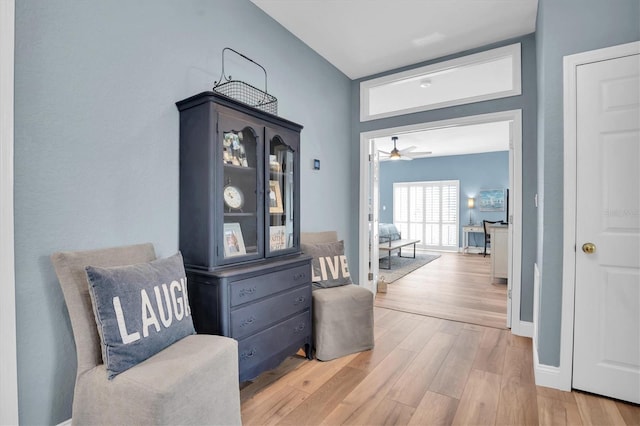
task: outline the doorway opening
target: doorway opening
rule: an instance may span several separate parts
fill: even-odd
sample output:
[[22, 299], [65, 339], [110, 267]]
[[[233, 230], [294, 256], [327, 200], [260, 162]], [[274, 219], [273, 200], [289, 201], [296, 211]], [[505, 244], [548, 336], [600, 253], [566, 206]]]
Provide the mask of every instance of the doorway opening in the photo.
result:
[[[360, 142], [360, 193], [359, 238], [360, 260], [359, 269], [361, 277], [367, 276], [368, 280], [360, 279], [375, 293], [379, 272], [377, 259], [376, 244], [369, 244], [377, 240], [377, 232], [381, 210], [385, 206], [380, 199], [379, 162], [377, 140], [399, 135], [407, 136], [412, 134], [466, 126], [503, 122], [509, 122], [509, 136], [509, 204], [507, 220], [510, 224], [508, 234], [508, 268], [507, 313], [506, 326], [512, 328], [512, 333], [530, 337], [531, 333], [527, 324], [521, 323], [520, 317], [522, 227], [521, 219], [522, 215], [522, 118], [521, 109], [501, 112], [464, 117], [454, 119], [378, 130], [361, 133]], [[417, 151], [435, 151], [428, 145], [421, 145]], [[466, 202], [467, 194], [459, 195]], [[462, 209], [460, 209], [460, 220], [462, 223]]]

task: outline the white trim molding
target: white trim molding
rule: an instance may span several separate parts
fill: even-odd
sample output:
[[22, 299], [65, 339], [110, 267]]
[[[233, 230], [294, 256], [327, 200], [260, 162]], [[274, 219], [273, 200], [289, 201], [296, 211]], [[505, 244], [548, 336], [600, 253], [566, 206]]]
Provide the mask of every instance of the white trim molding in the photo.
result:
[[535, 384], [538, 386], [542, 386], [556, 389], [564, 391], [571, 391], [571, 386], [566, 386], [563, 379], [560, 367], [556, 367], [542, 364], [539, 363], [537, 347], [535, 339], [533, 343], [534, 367]]
[[[512, 333], [521, 336], [526, 337], [533, 338], [534, 334], [534, 327], [533, 322], [525, 321], [520, 320], [512, 324], [514, 325], [517, 324], [517, 326], [512, 328]], [[513, 329], [516, 328], [516, 330]]]
[[[572, 382], [575, 280], [576, 254], [575, 250], [576, 236], [576, 198], [577, 184], [576, 180], [577, 164], [576, 158], [577, 152], [577, 70], [579, 66], [587, 64], [636, 54], [640, 54], [640, 41], [566, 56], [563, 60], [563, 98], [564, 109], [563, 113], [564, 127], [564, 169], [563, 232], [563, 263], [562, 296], [561, 331], [560, 348], [560, 364], [558, 368], [558, 379], [556, 388], [566, 390], [571, 388]], [[537, 349], [533, 355], [537, 355]]]
[[533, 336], [533, 326], [520, 320], [522, 249], [522, 113], [520, 109], [457, 118], [364, 132], [360, 134], [360, 160], [359, 241], [360, 281], [364, 283], [362, 276], [368, 269], [369, 246], [368, 237], [368, 223], [369, 177], [369, 140], [409, 132], [421, 131], [446, 127], [488, 123], [500, 121], [513, 121], [514, 168], [515, 172], [512, 184], [513, 192], [513, 205], [512, 292], [512, 306], [511, 315], [512, 333], [528, 337]]
[[[521, 95], [522, 91], [521, 74], [521, 43], [513, 44], [456, 58], [449, 60], [364, 81], [360, 82], [360, 122], [368, 121], [377, 119], [442, 108], [507, 97]], [[446, 73], [464, 67], [482, 64], [504, 58], [512, 58], [512, 89], [476, 96], [463, 97], [456, 99], [413, 107], [401, 108], [391, 111], [374, 114], [370, 114], [370, 90], [377, 87], [408, 81], [419, 80], [428, 76]]]
[[19, 424], [17, 378], [16, 341], [14, 246], [13, 164], [14, 132], [14, 92], [15, 4], [14, 0], [0, 0], [0, 7], [0, 290], [2, 294], [0, 298], [0, 365], [0, 424]]

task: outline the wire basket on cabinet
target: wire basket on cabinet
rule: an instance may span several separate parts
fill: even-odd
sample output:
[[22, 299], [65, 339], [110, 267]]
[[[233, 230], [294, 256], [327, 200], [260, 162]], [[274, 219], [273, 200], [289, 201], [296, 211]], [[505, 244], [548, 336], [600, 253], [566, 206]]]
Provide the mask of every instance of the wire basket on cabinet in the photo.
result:
[[[215, 82], [213, 87], [213, 91], [236, 100], [250, 106], [277, 116], [277, 98], [267, 92], [267, 74], [265, 68], [253, 60], [231, 48], [225, 47], [222, 53], [222, 75], [219, 81]], [[233, 80], [231, 75], [227, 77], [224, 71], [224, 54], [226, 50], [230, 50], [245, 59], [255, 64], [263, 70], [265, 78], [265, 90], [260, 89], [243, 81]]]

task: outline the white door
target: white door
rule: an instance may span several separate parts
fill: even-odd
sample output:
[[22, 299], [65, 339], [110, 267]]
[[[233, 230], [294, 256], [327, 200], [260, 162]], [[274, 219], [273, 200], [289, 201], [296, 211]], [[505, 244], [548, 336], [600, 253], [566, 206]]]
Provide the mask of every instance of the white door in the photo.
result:
[[369, 155], [370, 184], [371, 182], [370, 191], [369, 220], [369, 245], [370, 249], [369, 258], [369, 271], [370, 287], [373, 289], [374, 295], [377, 291], [377, 284], [379, 272], [379, 247], [378, 243], [379, 239], [379, 153], [376, 146], [375, 140], [371, 138], [369, 147], [370, 157]]
[[639, 74], [640, 54], [577, 66], [577, 139], [576, 250], [574, 340], [573, 387], [579, 389], [640, 404], [640, 141], [640, 87]]

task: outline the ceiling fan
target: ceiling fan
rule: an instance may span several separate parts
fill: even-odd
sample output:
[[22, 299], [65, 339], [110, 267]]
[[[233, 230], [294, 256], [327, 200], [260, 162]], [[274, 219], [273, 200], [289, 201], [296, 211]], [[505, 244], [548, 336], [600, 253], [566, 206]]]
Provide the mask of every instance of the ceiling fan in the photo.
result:
[[397, 149], [396, 144], [398, 137], [394, 135], [392, 138], [394, 146], [390, 152], [379, 150], [380, 153], [384, 155], [380, 159], [381, 161], [392, 160], [411, 160], [414, 158], [431, 154], [431, 151], [427, 152], [411, 152], [416, 149], [416, 146], [411, 146], [407, 148], [400, 150]]

